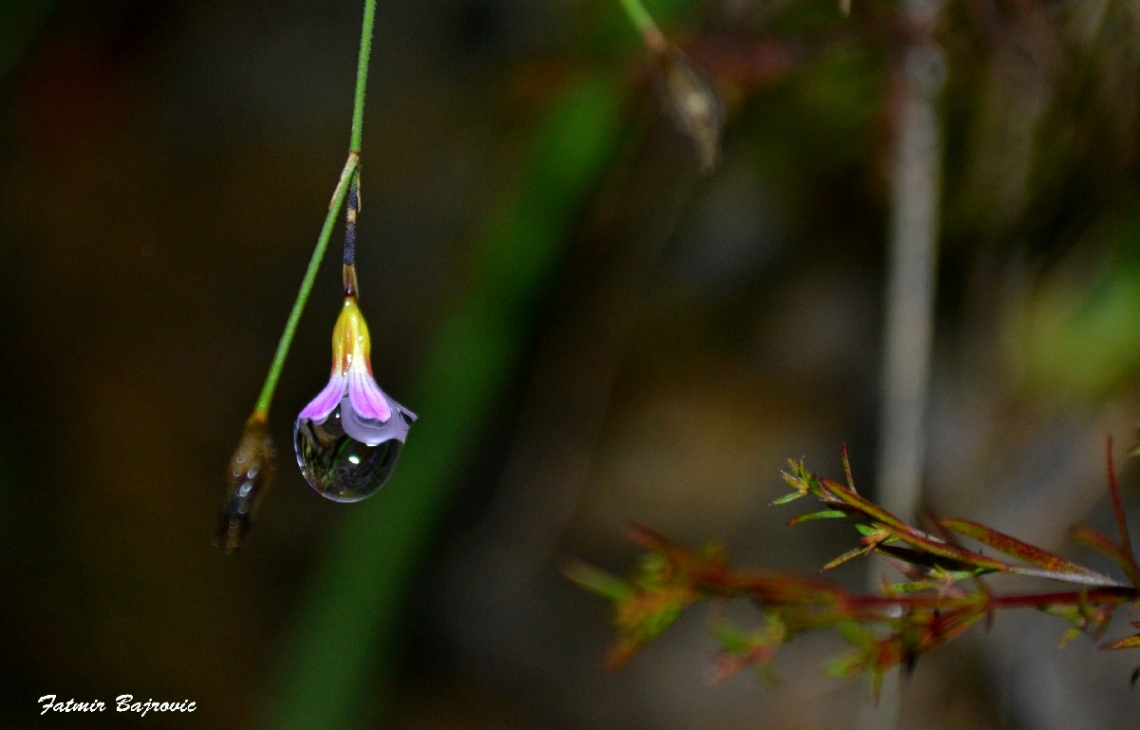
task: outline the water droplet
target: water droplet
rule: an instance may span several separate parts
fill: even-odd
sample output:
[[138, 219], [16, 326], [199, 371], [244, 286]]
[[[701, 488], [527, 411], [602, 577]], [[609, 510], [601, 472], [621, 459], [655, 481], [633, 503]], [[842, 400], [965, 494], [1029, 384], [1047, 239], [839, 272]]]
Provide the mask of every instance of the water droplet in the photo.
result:
[[339, 502], [356, 502], [375, 494], [393, 474], [403, 443], [403, 439], [412, 420], [402, 408], [394, 408], [390, 421], [383, 424], [350, 424], [349, 430], [354, 430], [361, 440], [345, 433], [342, 412], [354, 418], [347, 396], [323, 423], [317, 423], [309, 419], [297, 419], [294, 431], [294, 443], [299, 467], [309, 484], [324, 497]]

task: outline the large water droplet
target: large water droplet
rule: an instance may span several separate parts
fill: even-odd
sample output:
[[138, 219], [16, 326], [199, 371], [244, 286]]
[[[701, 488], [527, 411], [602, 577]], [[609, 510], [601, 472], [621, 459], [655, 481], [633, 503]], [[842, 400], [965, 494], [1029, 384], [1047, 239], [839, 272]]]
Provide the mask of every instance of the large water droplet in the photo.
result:
[[[376, 428], [377, 434], [372, 443], [359, 440], [345, 433], [342, 420], [342, 411], [350, 408], [346, 397], [322, 424], [308, 419], [298, 419], [294, 431], [294, 443], [299, 467], [309, 484], [324, 497], [339, 502], [356, 502], [373, 495], [386, 483], [393, 473], [403, 444], [401, 439], [387, 433], [401, 428], [405, 434], [411, 421], [400, 409], [393, 409], [391, 427]], [[349, 417], [355, 416], [349, 409]]]

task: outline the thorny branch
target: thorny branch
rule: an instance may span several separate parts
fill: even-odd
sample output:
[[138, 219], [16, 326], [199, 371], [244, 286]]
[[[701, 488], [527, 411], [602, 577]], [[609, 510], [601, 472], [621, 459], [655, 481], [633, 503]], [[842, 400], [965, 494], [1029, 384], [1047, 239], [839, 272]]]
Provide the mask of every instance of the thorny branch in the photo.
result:
[[[857, 493], [844, 449], [843, 457], [846, 485], [817, 476], [793, 459], [783, 477], [793, 491], [772, 503], [779, 506], [809, 496], [823, 503], [824, 509], [794, 517], [788, 525], [819, 519], [851, 519], [862, 536], [860, 544], [824, 566], [824, 571], [863, 555], [877, 553], [888, 558], [906, 580], [883, 584], [883, 595], [859, 595], [825, 578], [786, 572], [737, 568], [729, 564], [726, 547], [715, 543], [694, 551], [678, 545], [642, 526], [631, 527], [628, 537], [648, 552], [629, 582], [579, 562], [568, 564], [565, 572], [574, 582], [614, 602], [617, 640], [608, 657], [610, 666], [620, 666], [667, 628], [685, 609], [698, 602], [748, 598], [762, 610], [762, 627], [749, 631], [719, 620], [714, 631], [721, 649], [712, 674], [719, 682], [749, 667], [767, 671], [776, 649], [802, 633], [833, 628], [850, 644], [850, 650], [827, 665], [828, 675], [847, 678], [865, 671], [872, 674], [876, 693], [884, 673], [895, 666], [911, 669], [920, 655], [956, 638], [982, 619], [989, 625], [996, 611], [1032, 608], [1060, 617], [1071, 624], [1060, 640], [1062, 647], [1083, 632], [1100, 639], [1119, 606], [1140, 604], [1140, 568], [1132, 552], [1109, 440], [1108, 491], [1121, 535], [1119, 542], [1084, 525], [1073, 530], [1074, 540], [1114, 560], [1128, 577], [1128, 584], [970, 520], [927, 517], [928, 529], [917, 528]], [[981, 579], [995, 574], [1020, 575], [1074, 585], [1071, 590], [999, 595]], [[1140, 634], [1110, 644], [1109, 649], [1140, 648]], [[959, 535], [1001, 554], [1000, 558], [962, 546]]]

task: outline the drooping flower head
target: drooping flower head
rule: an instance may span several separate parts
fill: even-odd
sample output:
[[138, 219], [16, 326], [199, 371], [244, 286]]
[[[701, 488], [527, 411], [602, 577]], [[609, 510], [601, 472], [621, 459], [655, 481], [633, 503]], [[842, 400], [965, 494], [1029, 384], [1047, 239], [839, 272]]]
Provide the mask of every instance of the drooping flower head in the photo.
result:
[[[362, 443], [374, 445], [393, 438], [403, 443], [415, 415], [392, 399], [378, 387], [373, 375], [370, 359], [370, 337], [368, 327], [354, 297], [345, 297], [344, 305], [334, 328], [332, 340], [333, 360], [329, 384], [299, 413], [298, 420], [309, 420], [318, 424], [324, 423], [337, 407], [341, 406], [340, 418], [344, 432]], [[393, 413], [399, 413], [402, 417], [393, 419]]]
[[321, 494], [336, 501], [358, 501], [376, 492], [390, 476], [411, 424], [417, 417], [381, 390], [374, 379], [370, 359], [370, 338], [367, 325], [354, 296], [348, 295], [332, 333], [333, 361], [328, 385], [299, 413], [294, 430], [294, 442], [299, 466], [309, 483]]

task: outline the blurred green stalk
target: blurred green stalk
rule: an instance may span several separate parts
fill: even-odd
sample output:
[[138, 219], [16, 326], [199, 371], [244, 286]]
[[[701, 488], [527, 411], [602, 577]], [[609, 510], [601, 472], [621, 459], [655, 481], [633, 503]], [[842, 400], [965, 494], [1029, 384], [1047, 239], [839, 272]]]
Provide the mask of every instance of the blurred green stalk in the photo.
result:
[[640, 0], [620, 0], [623, 8], [638, 31], [642, 33], [651, 32], [656, 32], [656, 25], [652, 18]]

